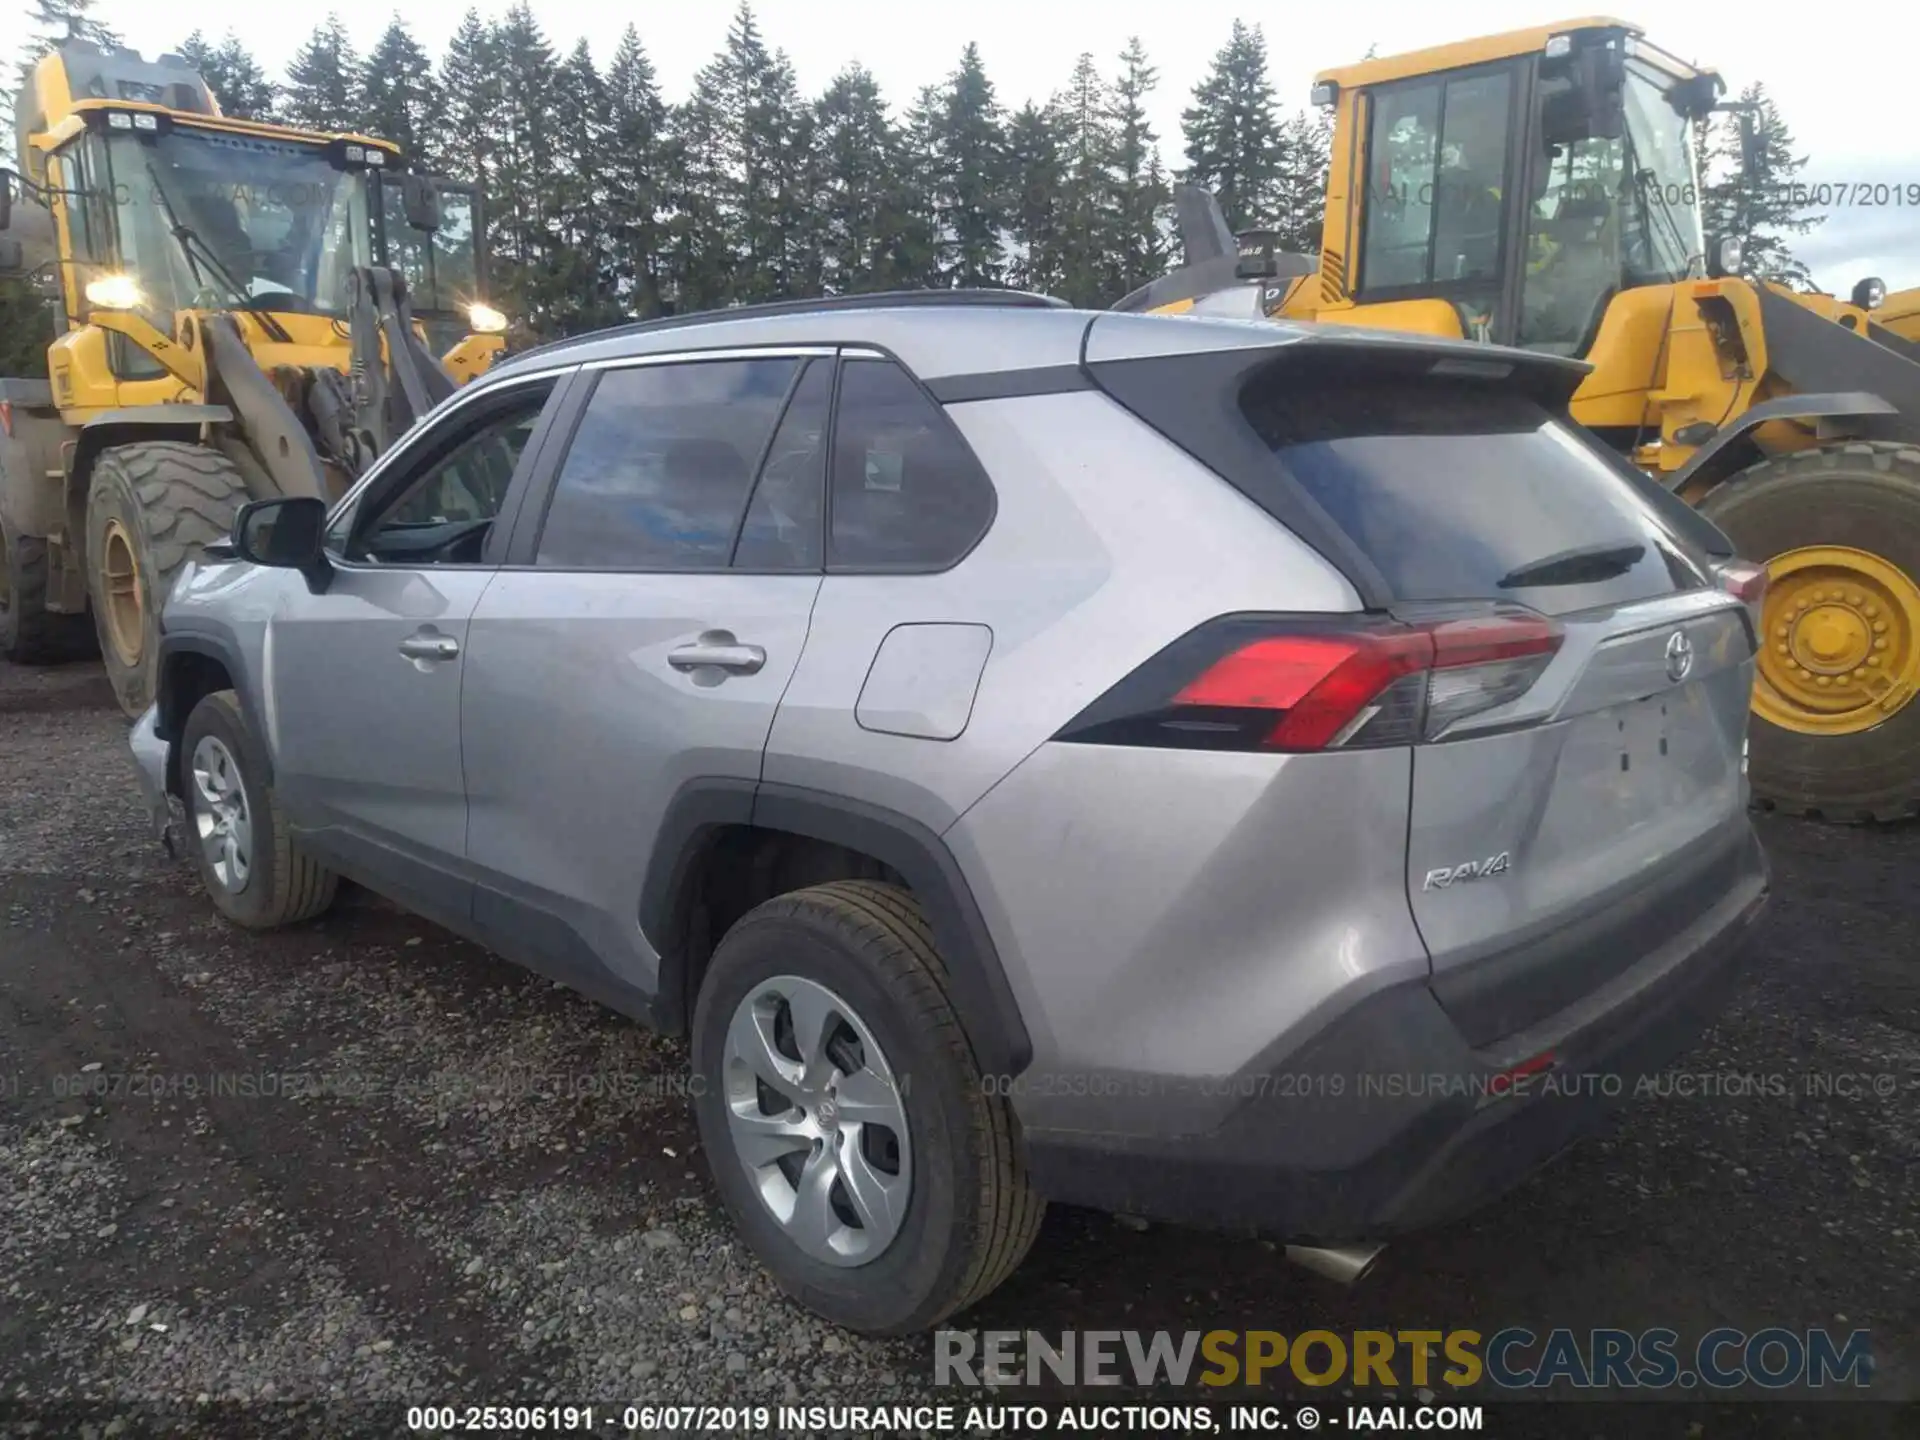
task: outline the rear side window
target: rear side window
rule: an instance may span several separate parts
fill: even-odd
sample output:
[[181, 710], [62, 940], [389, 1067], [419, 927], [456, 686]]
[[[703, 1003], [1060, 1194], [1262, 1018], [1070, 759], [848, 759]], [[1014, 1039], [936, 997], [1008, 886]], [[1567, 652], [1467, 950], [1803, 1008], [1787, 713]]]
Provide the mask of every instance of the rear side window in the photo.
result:
[[1243, 414], [1283, 468], [1383, 575], [1396, 598], [1411, 601], [1509, 599], [1551, 614], [1636, 601], [1706, 584], [1706, 577], [1634, 486], [1569, 428], [1527, 395], [1470, 381], [1401, 374], [1304, 374], [1270, 371], [1252, 380], [1240, 398]]
[[781, 415], [800, 362], [791, 358], [685, 362], [610, 370], [600, 377], [560, 469], [537, 547], [536, 565], [567, 568], [671, 570], [725, 568], [747, 506], [755, 468]]
[[938, 570], [954, 564], [972, 548], [994, 516], [995, 500], [989, 480], [944, 412], [899, 366], [885, 360], [851, 359], [843, 363], [833, 451], [829, 562], [839, 568]]

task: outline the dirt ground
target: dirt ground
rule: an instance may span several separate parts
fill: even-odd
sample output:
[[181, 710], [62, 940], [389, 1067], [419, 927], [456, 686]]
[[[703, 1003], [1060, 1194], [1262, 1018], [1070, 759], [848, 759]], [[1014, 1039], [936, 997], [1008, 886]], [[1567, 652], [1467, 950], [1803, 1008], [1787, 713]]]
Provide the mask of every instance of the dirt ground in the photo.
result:
[[[359, 892], [314, 926], [260, 938], [225, 927], [146, 829], [118, 712], [95, 666], [19, 672], [0, 664], [0, 1408], [84, 1397], [121, 1401], [317, 1400], [382, 1415], [397, 1434], [403, 1402], [887, 1403], [972, 1397], [933, 1390], [929, 1343], [860, 1341], [815, 1321], [781, 1298], [736, 1242], [707, 1185], [681, 1077], [685, 1051]], [[1741, 1077], [1720, 1092], [1644, 1098], [1505, 1203], [1471, 1221], [1397, 1245], [1375, 1277], [1349, 1293], [1291, 1267], [1268, 1242], [1125, 1223], [1056, 1207], [1026, 1267], [963, 1324], [980, 1328], [1080, 1329], [1625, 1327], [1870, 1330], [1876, 1395], [1920, 1399], [1920, 828], [1846, 831], [1763, 817], [1777, 897], [1735, 1004], [1682, 1068], [1692, 1075]], [[1861, 1404], [1722, 1425], [1621, 1403], [1580, 1413], [1538, 1404], [1497, 1434], [1920, 1434], [1915, 1412]]]

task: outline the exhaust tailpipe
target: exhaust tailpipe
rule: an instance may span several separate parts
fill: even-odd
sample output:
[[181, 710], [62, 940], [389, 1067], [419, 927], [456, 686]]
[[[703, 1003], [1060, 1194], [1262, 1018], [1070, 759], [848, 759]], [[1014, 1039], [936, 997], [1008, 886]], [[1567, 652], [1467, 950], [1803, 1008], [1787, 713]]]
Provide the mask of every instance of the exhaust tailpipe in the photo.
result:
[[1385, 1249], [1385, 1244], [1376, 1244], [1321, 1247], [1288, 1244], [1285, 1248], [1286, 1259], [1296, 1264], [1345, 1286], [1355, 1285], [1372, 1270]]

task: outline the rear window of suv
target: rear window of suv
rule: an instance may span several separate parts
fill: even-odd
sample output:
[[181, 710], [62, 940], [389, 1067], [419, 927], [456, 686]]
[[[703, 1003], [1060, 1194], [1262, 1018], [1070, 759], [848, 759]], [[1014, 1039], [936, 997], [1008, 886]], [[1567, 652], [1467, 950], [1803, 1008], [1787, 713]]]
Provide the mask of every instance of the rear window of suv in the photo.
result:
[[1628, 478], [1529, 395], [1485, 382], [1423, 374], [1306, 373], [1287, 365], [1253, 377], [1240, 396], [1242, 413], [1281, 466], [1382, 574], [1396, 598], [1408, 601], [1509, 599], [1551, 614], [1632, 602], [1706, 584], [1706, 577]]

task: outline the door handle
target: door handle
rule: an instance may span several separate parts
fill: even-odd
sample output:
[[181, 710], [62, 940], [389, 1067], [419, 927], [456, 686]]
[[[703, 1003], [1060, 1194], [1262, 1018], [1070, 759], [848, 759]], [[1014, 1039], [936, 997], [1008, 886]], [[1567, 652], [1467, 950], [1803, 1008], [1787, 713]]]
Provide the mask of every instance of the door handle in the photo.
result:
[[460, 644], [451, 636], [416, 634], [401, 640], [398, 649], [402, 655], [412, 660], [427, 661], [452, 660], [460, 654]]
[[725, 639], [703, 637], [699, 642], [679, 647], [669, 653], [668, 662], [672, 668], [684, 672], [711, 667], [742, 675], [757, 673], [765, 665], [766, 653], [762, 647], [737, 643], [728, 634]]

